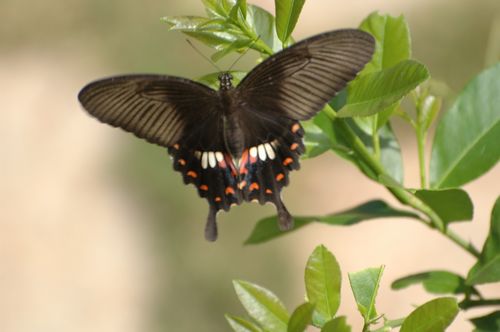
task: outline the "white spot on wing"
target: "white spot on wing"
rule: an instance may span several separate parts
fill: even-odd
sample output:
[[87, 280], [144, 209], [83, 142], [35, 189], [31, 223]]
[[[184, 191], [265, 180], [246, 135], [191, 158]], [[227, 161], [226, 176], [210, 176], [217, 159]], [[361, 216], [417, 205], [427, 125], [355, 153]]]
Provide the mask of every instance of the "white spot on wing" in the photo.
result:
[[198, 159], [202, 158], [201, 157], [201, 153], [202, 155], [201, 151], [195, 151], [194, 154], [194, 156]]
[[271, 160], [275, 159], [275, 153], [272, 147], [269, 143], [265, 143], [264, 146], [266, 150], [268, 156]]
[[202, 154], [201, 161], [201, 165], [203, 169], [206, 169], [208, 166], [208, 152], [203, 152]]
[[266, 152], [266, 151], [263, 145], [262, 144], [258, 146], [258, 151], [259, 159], [262, 159], [260, 160], [265, 161], [267, 157]]
[[257, 150], [257, 148], [255, 147], [251, 147], [249, 151], [251, 157], [256, 158], [258, 153]]
[[214, 168], [216, 165], [216, 160], [215, 153], [213, 152], [208, 152], [208, 160], [211, 168]]
[[215, 156], [218, 162], [222, 162], [224, 159], [224, 157], [222, 153], [220, 152], [215, 152]]

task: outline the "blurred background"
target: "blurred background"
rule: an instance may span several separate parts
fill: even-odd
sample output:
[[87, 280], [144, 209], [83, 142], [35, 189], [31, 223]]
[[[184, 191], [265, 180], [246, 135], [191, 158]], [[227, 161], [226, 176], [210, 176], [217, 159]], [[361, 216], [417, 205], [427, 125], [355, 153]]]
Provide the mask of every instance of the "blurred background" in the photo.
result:
[[[396, 319], [410, 312], [414, 306], [432, 298], [418, 286], [401, 291], [390, 291], [390, 282], [399, 276], [439, 267], [465, 274], [473, 260], [445, 238], [415, 222], [403, 219], [380, 220], [343, 229], [314, 225], [270, 243], [257, 246], [242, 246], [258, 218], [274, 213], [273, 207], [246, 204], [219, 216], [220, 238], [215, 244], [202, 239], [208, 204], [197, 197], [194, 188], [184, 186], [178, 173], [174, 173], [165, 149], [147, 144], [133, 136], [101, 124], [82, 111], [76, 97], [80, 88], [90, 80], [114, 74], [136, 72], [155, 72], [194, 78], [213, 71], [212, 67], [189, 47], [180, 33], [168, 32], [160, 17], [168, 15], [203, 15], [202, 1], [60, 0], [1, 0], [0, 5], [0, 91], [2, 119], [0, 127], [0, 332], [229, 331], [223, 313], [244, 314], [232, 288], [231, 279], [246, 279], [273, 290], [290, 309], [304, 301], [303, 267], [314, 247], [322, 242], [336, 255], [343, 272], [343, 294], [340, 312], [346, 314], [355, 331], [360, 330], [360, 319], [347, 282], [347, 273], [383, 264], [386, 268], [378, 299], [378, 310]], [[356, 27], [372, 10], [408, 18], [413, 38], [414, 57], [428, 66], [434, 78], [445, 81], [455, 93], [482, 68], [500, 59], [500, 2], [496, 0], [422, 0], [418, 1], [358, 0], [350, 1], [318, 0], [306, 2], [294, 36], [299, 39], [334, 28]], [[330, 153], [302, 163], [302, 171], [293, 173], [291, 186], [284, 190], [284, 198], [293, 214], [320, 214], [343, 210], [368, 200], [381, 198], [398, 207], [398, 203], [381, 187], [365, 178], [349, 163]], [[500, 174], [499, 166], [466, 187], [475, 205], [474, 222], [455, 224], [453, 229], [480, 247], [487, 233], [490, 210], [499, 192]], [[406, 186], [418, 186], [415, 139], [405, 123], [394, 123], [404, 149]], [[483, 313], [476, 309], [458, 317], [449, 331], [470, 331], [466, 318]], [[237, 65], [242, 71], [251, 69], [256, 56], [249, 54]], [[272, 0], [248, 1], [274, 12]], [[492, 296], [500, 296], [498, 287], [485, 288]], [[208, 55], [209, 49], [199, 46]]]

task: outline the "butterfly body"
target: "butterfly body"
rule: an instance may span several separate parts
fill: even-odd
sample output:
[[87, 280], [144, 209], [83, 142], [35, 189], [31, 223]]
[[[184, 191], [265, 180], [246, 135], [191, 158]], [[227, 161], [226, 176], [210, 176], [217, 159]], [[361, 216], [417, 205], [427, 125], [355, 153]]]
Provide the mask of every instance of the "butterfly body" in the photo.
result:
[[374, 41], [370, 35], [358, 30], [347, 29], [324, 33], [304, 40], [268, 58], [251, 71], [237, 86], [233, 87], [231, 74], [226, 72], [219, 74], [219, 90], [214, 90], [202, 84], [183, 78], [158, 75], [124, 75], [96, 81], [83, 88], [79, 95], [79, 100], [87, 111], [101, 121], [128, 131], [150, 142], [166, 147], [173, 158], [174, 169], [182, 174], [184, 182], [195, 186], [200, 196], [208, 200], [209, 210], [204, 236], [209, 240], [215, 240], [217, 236], [216, 215], [219, 210], [229, 210], [232, 205], [238, 205], [246, 201], [256, 201], [262, 204], [270, 202], [277, 207], [280, 229], [291, 229], [292, 218], [281, 199], [281, 189], [289, 183], [289, 172], [300, 168], [299, 157], [305, 151], [302, 139], [304, 132], [299, 121], [311, 118], [362, 69], [373, 53]]

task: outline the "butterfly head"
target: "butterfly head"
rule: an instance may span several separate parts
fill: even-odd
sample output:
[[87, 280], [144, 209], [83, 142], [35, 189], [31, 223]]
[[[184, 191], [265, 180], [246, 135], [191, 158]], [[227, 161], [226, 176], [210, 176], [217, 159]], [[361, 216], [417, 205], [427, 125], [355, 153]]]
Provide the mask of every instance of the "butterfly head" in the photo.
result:
[[220, 90], [228, 90], [232, 88], [232, 82], [233, 76], [228, 72], [223, 72], [219, 74], [218, 79], [220, 83]]

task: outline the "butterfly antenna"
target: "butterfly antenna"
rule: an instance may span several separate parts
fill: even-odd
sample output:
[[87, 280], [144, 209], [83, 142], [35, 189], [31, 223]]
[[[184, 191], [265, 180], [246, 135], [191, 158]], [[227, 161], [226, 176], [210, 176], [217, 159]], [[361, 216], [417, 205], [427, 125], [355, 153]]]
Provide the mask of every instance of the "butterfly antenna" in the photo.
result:
[[229, 72], [238, 61], [247, 53], [256, 42], [260, 39], [260, 35], [250, 43], [246, 50], [242, 53], [241, 54], [231, 65], [227, 71]]
[[186, 39], [187, 43], [201, 56], [210, 63], [220, 72], [222, 72], [222, 70], [209, 58], [196, 48], [192, 42], [188, 39]]

